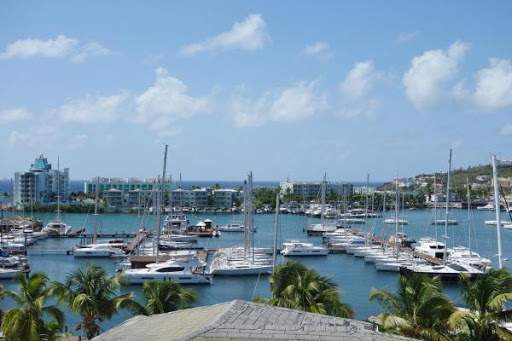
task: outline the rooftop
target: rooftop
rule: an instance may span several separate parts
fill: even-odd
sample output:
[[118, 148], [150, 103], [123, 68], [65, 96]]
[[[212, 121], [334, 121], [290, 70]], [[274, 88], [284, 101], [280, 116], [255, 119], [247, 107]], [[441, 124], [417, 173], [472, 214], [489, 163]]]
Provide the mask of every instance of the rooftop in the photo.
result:
[[115, 327], [93, 339], [97, 341], [107, 340], [111, 341], [122, 340], [130, 341], [151, 340], [247, 340], [269, 340], [273, 339], [286, 340], [323, 340], [327, 341], [340, 340], [408, 340], [407, 338], [375, 331], [371, 323], [304, 312], [296, 310], [276, 307], [246, 301], [236, 300], [230, 302], [184, 310], [159, 315], [147, 316], [136, 316]]

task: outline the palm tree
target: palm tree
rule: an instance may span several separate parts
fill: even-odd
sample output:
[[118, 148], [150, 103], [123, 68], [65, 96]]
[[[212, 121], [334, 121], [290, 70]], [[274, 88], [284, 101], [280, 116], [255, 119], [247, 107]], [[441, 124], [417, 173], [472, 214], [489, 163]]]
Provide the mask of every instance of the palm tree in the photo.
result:
[[161, 314], [187, 308], [198, 300], [197, 292], [192, 289], [185, 289], [176, 281], [166, 279], [160, 283], [156, 281], [151, 283], [147, 282], [143, 283], [143, 289], [142, 293], [145, 303], [144, 311], [146, 315]]
[[501, 325], [501, 322], [512, 320], [512, 310], [505, 310], [508, 302], [512, 301], [512, 275], [504, 269], [499, 270], [491, 270], [472, 283], [467, 276], [462, 276], [460, 280], [461, 288], [461, 295], [468, 311], [456, 311], [449, 317], [449, 325], [457, 334], [457, 339], [462, 340], [512, 340], [512, 333]]
[[431, 278], [422, 274], [415, 274], [409, 277], [405, 276], [400, 277], [397, 291], [394, 293], [384, 289], [376, 289], [372, 290], [369, 296], [369, 300], [376, 300], [384, 308], [385, 312], [381, 319], [384, 330], [392, 332], [396, 332], [404, 336], [429, 340], [449, 340], [447, 321], [449, 316], [455, 309], [446, 295], [442, 293], [442, 287], [439, 278]]
[[[15, 302], [16, 307], [10, 309], [4, 316], [2, 324], [5, 339], [21, 341], [28, 340], [52, 339], [52, 335], [54, 335], [56, 330], [62, 330], [64, 319], [64, 313], [54, 305], [45, 306], [46, 301], [53, 295], [51, 289], [48, 285], [48, 278], [46, 274], [42, 273], [34, 273], [27, 279], [22, 273], [15, 278], [20, 281], [19, 293], [12, 291], [2, 290], [0, 294], [0, 298], [8, 297]], [[54, 320], [48, 321], [44, 319], [45, 315], [51, 316]]]
[[354, 315], [352, 308], [347, 304], [343, 303], [340, 298], [340, 292], [335, 283], [327, 277], [319, 275], [315, 270], [309, 269], [301, 263], [295, 262], [287, 262], [286, 264], [276, 267], [270, 279], [270, 283], [272, 295], [272, 299], [264, 299], [260, 298], [255, 301], [264, 302], [273, 306], [283, 307], [301, 310], [314, 313], [348, 318], [352, 318]]
[[105, 319], [109, 319], [121, 309], [128, 309], [132, 311], [138, 311], [138, 303], [133, 300], [134, 294], [130, 293], [115, 295], [122, 283], [122, 278], [120, 274], [109, 277], [104, 269], [100, 266], [93, 264], [88, 264], [85, 271], [79, 268], [68, 275], [65, 284], [54, 282], [54, 289], [59, 297], [59, 302], [67, 302], [71, 310], [82, 317], [81, 323], [76, 326], [75, 330], [83, 329], [87, 337], [90, 339], [99, 334], [102, 328], [97, 324]]

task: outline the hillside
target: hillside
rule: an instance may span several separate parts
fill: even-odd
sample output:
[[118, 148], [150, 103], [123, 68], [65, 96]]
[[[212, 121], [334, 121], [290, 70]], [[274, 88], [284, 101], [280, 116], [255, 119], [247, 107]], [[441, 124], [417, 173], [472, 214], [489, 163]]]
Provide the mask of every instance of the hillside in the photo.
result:
[[[465, 169], [459, 168], [452, 170], [452, 183], [456, 186], [461, 185], [466, 183], [466, 179], [469, 178], [469, 183], [478, 182], [475, 177], [484, 175], [488, 176], [492, 179], [492, 167], [489, 163], [489, 165], [481, 165], [477, 166], [469, 167]], [[499, 177], [502, 178], [512, 177], [512, 167], [499, 166], [498, 171]], [[436, 173], [439, 182], [446, 182], [446, 173]], [[415, 179], [428, 178], [432, 178], [435, 174], [420, 174], [415, 177]]]

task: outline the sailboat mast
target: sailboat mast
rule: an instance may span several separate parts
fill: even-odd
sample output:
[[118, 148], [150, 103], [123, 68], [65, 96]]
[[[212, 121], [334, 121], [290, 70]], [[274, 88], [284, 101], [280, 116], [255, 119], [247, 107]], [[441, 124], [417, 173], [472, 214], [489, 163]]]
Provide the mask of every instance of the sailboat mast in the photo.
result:
[[451, 177], [451, 173], [452, 153], [452, 149], [450, 149], [449, 154], [449, 164], [447, 178], [446, 202], [445, 219], [445, 224], [443, 240], [444, 241], [443, 258], [445, 261], [447, 256], [446, 252], [447, 248], [448, 228], [449, 206], [450, 202], [450, 195]]
[[365, 198], [365, 218], [369, 217], [368, 216], [368, 212], [369, 194], [369, 173], [367, 173], [366, 178], [366, 179]]
[[435, 240], [438, 241], [437, 226], [438, 221], [437, 210], [437, 203], [438, 205], [437, 197], [438, 199], [437, 192], [437, 184], [436, 173], [434, 173], [434, 224], [435, 236]]
[[57, 215], [56, 220], [59, 221], [61, 220], [60, 215], [60, 158], [58, 155], [58, 165], [56, 177], [57, 185]]
[[326, 173], [324, 173], [323, 182], [322, 181], [321, 192], [321, 221], [322, 227], [324, 224], [325, 208], [325, 204], [326, 186]]
[[[398, 228], [399, 221], [398, 219], [399, 202], [398, 181], [398, 172], [396, 172], [395, 187], [395, 234], [397, 242], [398, 243], [398, 233], [399, 227]], [[398, 259], [398, 245], [396, 247], [396, 256]]]
[[501, 221], [500, 210], [499, 189], [498, 176], [496, 162], [496, 158], [494, 154], [492, 154], [492, 160], [493, 178], [494, 190], [495, 210], [496, 228], [497, 232], [498, 254], [498, 265], [499, 269], [503, 268], [502, 250], [501, 235]]
[[163, 172], [162, 179], [157, 194], [157, 203], [156, 207], [157, 211], [156, 217], [157, 221], [157, 233], [156, 254], [156, 262], [158, 262], [159, 258], [159, 245], [161, 233], [161, 212], [162, 194], [165, 182], [166, 171], [167, 157], [168, 146], [166, 143], [165, 147], [164, 158]]
[[275, 266], [276, 260], [277, 246], [277, 242], [279, 223], [279, 209], [280, 205], [279, 200], [280, 202], [280, 197], [279, 193], [277, 193], [276, 198], [276, 205], [275, 220], [275, 224], [274, 229], [275, 229], [274, 233], [273, 254], [272, 269], [272, 273], [274, 273]]
[[98, 212], [99, 189], [99, 177], [96, 177], [95, 196], [94, 214], [93, 225], [93, 244], [96, 243], [97, 235]]
[[470, 255], [472, 255], [471, 242], [471, 196], [470, 190], [469, 177], [467, 177], [466, 188], [467, 186], [467, 199], [468, 211], [467, 209], [468, 217], [468, 247], [470, 251]]

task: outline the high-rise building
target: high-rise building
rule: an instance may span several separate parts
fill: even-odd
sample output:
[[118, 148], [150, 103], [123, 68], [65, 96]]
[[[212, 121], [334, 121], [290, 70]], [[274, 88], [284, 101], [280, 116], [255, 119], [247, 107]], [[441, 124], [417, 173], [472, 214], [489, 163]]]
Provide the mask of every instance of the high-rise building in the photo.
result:
[[15, 205], [41, 204], [59, 201], [63, 202], [67, 202], [69, 194], [69, 168], [66, 168], [62, 171], [53, 169], [44, 155], [40, 154], [27, 172], [16, 172], [14, 179], [14, 194], [13, 201]]

